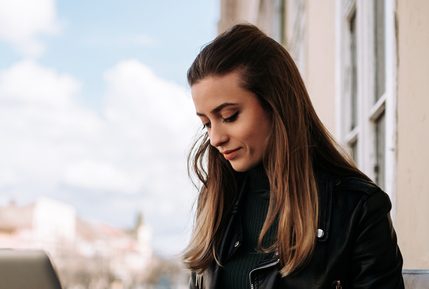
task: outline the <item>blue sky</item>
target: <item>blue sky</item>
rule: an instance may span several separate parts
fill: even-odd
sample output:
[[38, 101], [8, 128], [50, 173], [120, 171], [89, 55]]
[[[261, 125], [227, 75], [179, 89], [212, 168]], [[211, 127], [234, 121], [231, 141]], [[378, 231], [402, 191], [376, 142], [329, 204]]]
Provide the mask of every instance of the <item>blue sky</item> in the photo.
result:
[[[43, 33], [37, 36], [44, 42], [46, 50], [37, 60], [42, 64], [77, 76], [83, 81], [85, 94], [83, 101], [96, 109], [103, 95], [102, 72], [124, 58], [137, 58], [148, 66], [159, 76], [167, 80], [186, 86], [185, 74], [187, 68], [201, 47], [215, 36], [219, 10], [218, 0], [150, 1], [135, 0], [119, 1], [102, 1], [98, 0], [90, 1], [63, 1], [55, 1], [60, 32], [55, 35], [47, 35]], [[23, 55], [7, 43], [0, 41], [0, 68], [6, 67], [21, 59]]]
[[39, 0], [6, 0], [0, 2], [0, 133], [2, 137], [0, 147], [0, 204], [8, 203], [12, 199], [21, 204], [32, 202], [41, 196], [47, 196], [73, 205], [80, 216], [124, 227], [131, 225], [138, 210], [143, 210], [146, 222], [152, 227], [155, 250], [165, 254], [176, 254], [184, 245], [189, 234], [191, 219], [191, 209], [196, 193], [187, 177], [185, 160], [188, 149], [200, 126], [196, 117], [186, 82], [186, 70], [202, 46], [216, 35], [219, 5], [216, 0], [204, 1], [69, 1]]

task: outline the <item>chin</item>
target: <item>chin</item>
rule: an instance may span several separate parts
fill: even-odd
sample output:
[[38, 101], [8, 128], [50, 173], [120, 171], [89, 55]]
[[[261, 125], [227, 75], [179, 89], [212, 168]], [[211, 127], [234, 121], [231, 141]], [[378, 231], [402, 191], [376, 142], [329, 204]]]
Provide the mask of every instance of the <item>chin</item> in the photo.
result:
[[234, 171], [239, 172], [245, 172], [249, 170], [255, 166], [257, 164], [249, 163], [238, 163], [230, 162], [231, 166], [232, 167]]

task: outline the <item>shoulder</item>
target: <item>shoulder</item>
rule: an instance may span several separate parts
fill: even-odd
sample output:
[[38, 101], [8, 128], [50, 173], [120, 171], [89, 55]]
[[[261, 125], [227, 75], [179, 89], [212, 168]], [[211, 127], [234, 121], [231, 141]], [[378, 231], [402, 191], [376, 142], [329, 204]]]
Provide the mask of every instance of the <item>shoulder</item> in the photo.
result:
[[336, 177], [333, 180], [335, 184], [335, 190], [341, 192], [348, 192], [351, 194], [356, 194], [356, 195], [364, 198], [368, 198], [375, 194], [379, 193], [381, 190], [376, 184], [369, 180], [365, 179], [361, 177], [353, 176], [349, 176], [345, 177]]
[[389, 196], [381, 188], [371, 181], [360, 177], [343, 177], [339, 178], [336, 178], [332, 189], [334, 206], [345, 209], [351, 213], [356, 213], [358, 210], [362, 221], [368, 217], [372, 219], [387, 215], [390, 211], [392, 206]]
[[369, 179], [362, 176], [355, 175], [353, 176], [340, 176], [325, 170], [318, 170], [315, 175], [318, 185], [320, 197], [324, 198], [327, 195], [333, 194], [332, 198], [338, 198], [350, 201], [356, 201], [358, 202], [367, 200], [373, 198], [388, 198], [387, 194], [384, 193], [382, 189]]
[[350, 217], [358, 210], [362, 213], [366, 213], [377, 212], [383, 214], [388, 213], [391, 209], [391, 203], [389, 197], [382, 189], [369, 179], [359, 175], [349, 176], [341, 176], [325, 171], [321, 172], [319, 171], [317, 175], [319, 195], [319, 201], [321, 210], [328, 209], [333, 212], [339, 212]]
[[390, 204], [389, 196], [378, 186], [373, 182], [369, 180], [359, 177], [342, 177], [335, 179], [334, 190], [339, 197], [354, 199], [359, 202], [382, 203], [386, 203]]
[[340, 177], [335, 176], [325, 179], [325, 185], [319, 189], [319, 227], [327, 233], [318, 241], [330, 242], [339, 246], [346, 244], [356, 244], [364, 239], [358, 237], [372, 228], [373, 235], [367, 238], [371, 239], [381, 235], [385, 236], [383, 232], [390, 230], [390, 217], [391, 203], [388, 195], [379, 187], [368, 179], [357, 177]]

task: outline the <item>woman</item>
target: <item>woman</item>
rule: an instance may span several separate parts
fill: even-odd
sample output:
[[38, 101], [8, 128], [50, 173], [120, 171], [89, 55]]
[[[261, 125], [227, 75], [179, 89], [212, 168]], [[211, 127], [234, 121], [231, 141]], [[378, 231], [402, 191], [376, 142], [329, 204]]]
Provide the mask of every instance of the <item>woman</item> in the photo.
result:
[[206, 130], [190, 152], [190, 164], [202, 184], [197, 203], [196, 221], [192, 238], [184, 256], [185, 263], [192, 271], [191, 288], [286, 288], [290, 289], [327, 288], [403, 288], [401, 271], [402, 259], [389, 215], [391, 206], [388, 196], [369, 180], [340, 150], [315, 113], [305, 87], [295, 64], [285, 49], [252, 25], [238, 25], [219, 36], [199, 53], [188, 71], [188, 78], [196, 111]]

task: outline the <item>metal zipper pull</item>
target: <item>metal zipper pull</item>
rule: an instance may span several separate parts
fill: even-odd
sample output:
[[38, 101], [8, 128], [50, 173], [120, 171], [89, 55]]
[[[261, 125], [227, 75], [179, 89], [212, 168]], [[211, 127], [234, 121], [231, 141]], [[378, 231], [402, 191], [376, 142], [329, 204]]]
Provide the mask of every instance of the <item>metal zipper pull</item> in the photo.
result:
[[335, 283], [335, 289], [342, 289], [341, 281], [340, 280], [336, 280]]

